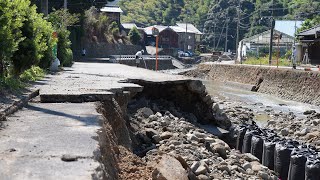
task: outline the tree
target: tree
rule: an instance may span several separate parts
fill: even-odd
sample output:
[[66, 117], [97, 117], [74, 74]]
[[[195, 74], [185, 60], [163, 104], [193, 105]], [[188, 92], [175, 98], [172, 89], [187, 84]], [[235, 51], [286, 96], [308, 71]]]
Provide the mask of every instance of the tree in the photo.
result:
[[316, 16], [313, 18], [308, 19], [305, 21], [304, 22], [302, 25], [302, 27], [298, 29], [298, 32], [300, 32], [311, 28], [317, 25], [320, 25], [320, 15], [319, 15], [317, 16]]
[[141, 41], [141, 37], [140, 33], [136, 27], [133, 27], [130, 31], [128, 35], [130, 40], [133, 44], [137, 44]]
[[72, 65], [73, 55], [71, 48], [71, 42], [69, 38], [70, 34], [70, 32], [68, 29], [68, 27], [73, 25], [79, 22], [79, 14], [74, 14], [65, 9], [58, 9], [60, 10], [56, 10], [49, 14], [49, 21], [52, 23], [55, 30], [58, 34], [58, 49], [57, 54], [58, 58], [63, 66], [70, 66]]
[[0, 77], [4, 76], [9, 72], [5, 72], [9, 64], [12, 64], [11, 59], [13, 55], [18, 49], [19, 44], [23, 39], [22, 34], [20, 29], [23, 25], [24, 18], [23, 14], [28, 5], [26, 1], [21, 0], [13, 1], [8, 0], [0, 1], [0, 25], [1, 23], [0, 30]]

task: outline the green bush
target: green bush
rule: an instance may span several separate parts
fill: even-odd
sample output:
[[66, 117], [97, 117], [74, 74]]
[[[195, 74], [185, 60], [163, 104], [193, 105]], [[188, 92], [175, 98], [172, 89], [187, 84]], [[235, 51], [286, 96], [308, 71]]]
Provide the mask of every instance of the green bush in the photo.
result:
[[73, 53], [71, 49], [71, 42], [69, 38], [70, 34], [70, 31], [66, 28], [75, 24], [79, 21], [79, 15], [77, 14], [72, 14], [67, 11], [69, 10], [61, 9], [60, 10], [56, 10], [49, 14], [49, 21], [53, 24], [54, 28], [58, 34], [58, 40], [57, 44], [58, 48], [57, 52], [57, 56], [62, 66], [71, 66], [73, 61]]
[[37, 66], [33, 66], [29, 69], [24, 71], [20, 76], [20, 80], [24, 82], [36, 81], [39, 80], [45, 76], [45, 71], [39, 67]]
[[137, 44], [141, 41], [141, 37], [140, 33], [136, 27], [133, 27], [130, 31], [128, 35], [131, 42], [131, 43], [136, 44]]
[[24, 12], [23, 17], [24, 19], [23, 24], [20, 29], [23, 39], [18, 45], [18, 50], [14, 52], [13, 57], [12, 55], [13, 73], [16, 77], [27, 69], [31, 68], [32, 65], [37, 65], [41, 64], [44, 67], [48, 67], [52, 58], [51, 54], [52, 54], [50, 49], [52, 48], [51, 35], [53, 31], [52, 24], [43, 19], [43, 15], [36, 12], [36, 6], [30, 6], [30, 1], [24, 1], [28, 4], [20, 11]]
[[71, 47], [71, 42], [69, 39], [70, 32], [67, 30], [59, 30], [58, 33], [58, 47], [57, 56], [60, 61], [61, 65], [64, 66], [71, 66], [72, 64], [73, 59]]
[[[254, 57], [249, 57], [243, 62], [244, 64], [257, 65], [269, 65], [269, 58], [267, 55], [266, 57], [262, 57], [258, 58]], [[279, 62], [279, 66], [291, 66], [291, 61], [290, 61], [286, 59], [280, 58], [278, 64]], [[276, 66], [277, 64], [276, 60], [277, 58], [275, 55], [272, 59], [272, 65]]]
[[11, 76], [6, 76], [8, 77], [0, 77], [0, 91], [4, 89], [14, 90], [18, 90], [23, 88], [27, 85], [21, 81], [19, 81], [21, 80]]
[[4, 77], [9, 75], [8, 66], [12, 64], [11, 59], [13, 55], [18, 49], [19, 43], [26, 37], [22, 37], [21, 28], [23, 25], [25, 11], [28, 7], [28, 2], [23, 0], [18, 0], [14, 1], [8, 0], [1, 0], [0, 3], [0, 60], [0, 77], [4, 78]]

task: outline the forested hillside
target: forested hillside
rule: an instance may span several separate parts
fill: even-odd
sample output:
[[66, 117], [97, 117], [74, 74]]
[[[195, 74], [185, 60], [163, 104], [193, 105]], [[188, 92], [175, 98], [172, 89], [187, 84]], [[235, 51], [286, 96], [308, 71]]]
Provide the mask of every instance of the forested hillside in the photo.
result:
[[[225, 30], [228, 25], [228, 49], [234, 49], [236, 38], [238, 0], [121, 0], [119, 4], [124, 11], [122, 18], [122, 22], [134, 22], [144, 23], [147, 25], [157, 24], [172, 25], [180, 21], [187, 21], [196, 25], [201, 31], [205, 32], [205, 43], [222, 48], [225, 43]], [[271, 22], [270, 18], [272, 14], [275, 19], [282, 19], [291, 20], [295, 19], [304, 20], [308, 18], [312, 18], [320, 14], [320, 0], [272, 0], [257, 0], [241, 0], [240, 5], [241, 12], [240, 15], [240, 38], [262, 32], [269, 29]]]
[[203, 25], [207, 15], [207, 13], [213, 1], [211, 0], [121, 0], [119, 4], [122, 9], [123, 9], [124, 13], [122, 18], [124, 22], [129, 22], [134, 21], [147, 24], [147, 25], [156, 24], [174, 25], [177, 22], [186, 20], [195, 24], [199, 26]]

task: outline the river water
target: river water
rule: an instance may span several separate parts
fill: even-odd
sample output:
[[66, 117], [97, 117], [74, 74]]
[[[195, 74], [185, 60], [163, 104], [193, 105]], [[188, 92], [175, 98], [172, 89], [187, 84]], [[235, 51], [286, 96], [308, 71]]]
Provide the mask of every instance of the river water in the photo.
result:
[[267, 121], [272, 118], [267, 114], [268, 110], [274, 110], [274, 112], [282, 112], [287, 113], [291, 112], [295, 114], [295, 115], [299, 117], [304, 118], [303, 112], [307, 110], [315, 110], [320, 113], [320, 107], [318, 106], [308, 104], [299, 102], [282, 99], [268, 94], [258, 93], [260, 92], [254, 92], [250, 91], [252, 85], [246, 85], [237, 83], [229, 82], [220, 82], [209, 80], [202, 80], [206, 87], [209, 94], [214, 97], [218, 97], [221, 100], [231, 101], [236, 102], [240, 102], [245, 105], [245, 107], [252, 109], [255, 115], [255, 119], [259, 125], [264, 126]]

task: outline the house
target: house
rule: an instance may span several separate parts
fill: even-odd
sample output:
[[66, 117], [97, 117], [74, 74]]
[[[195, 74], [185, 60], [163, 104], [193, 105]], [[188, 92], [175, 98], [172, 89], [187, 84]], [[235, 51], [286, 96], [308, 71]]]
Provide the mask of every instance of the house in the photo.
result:
[[[320, 63], [320, 24], [312, 28], [301, 32], [297, 35], [299, 39], [302, 43], [307, 45], [307, 51], [304, 51], [303, 54], [307, 55], [309, 60], [311, 64], [315, 64], [319, 65]], [[302, 50], [303, 52], [303, 49]]]
[[[278, 21], [278, 19], [275, 23], [275, 26], [273, 34], [273, 49], [279, 49], [281, 54], [283, 55], [289, 50], [292, 48], [295, 42], [295, 33], [297, 28], [301, 27], [302, 21]], [[258, 56], [262, 54], [268, 54], [269, 50], [270, 42], [270, 38], [271, 30], [269, 30], [247, 38], [242, 39], [239, 43], [238, 54], [238, 55], [237, 59], [240, 60], [242, 56], [243, 57], [247, 56], [249, 52], [254, 54]]]
[[122, 12], [123, 14], [123, 12], [120, 7], [116, 6], [105, 6], [99, 10], [101, 11], [101, 12], [106, 14], [110, 21], [112, 22], [116, 22], [119, 26], [120, 28], [120, 16]]
[[155, 38], [152, 34], [152, 28], [154, 27], [158, 29], [159, 31], [159, 46], [163, 48], [172, 48], [177, 50], [190, 51], [194, 51], [196, 47], [196, 43], [199, 42], [200, 44], [200, 38], [202, 33], [191, 24], [185, 24], [179, 23], [175, 26], [163, 26], [159, 25], [151, 26], [144, 28], [146, 35], [147, 35], [146, 42], [147, 45], [155, 45]]
[[162, 48], [172, 49], [176, 49], [179, 48], [178, 40], [179, 36], [170, 26], [166, 26], [156, 25], [155, 26], [151, 26], [144, 28], [144, 30], [147, 36], [146, 40], [146, 44], [154, 46], [155, 44], [156, 39], [154, 35], [152, 33], [152, 29], [155, 28], [159, 30], [159, 46]]
[[201, 43], [202, 38], [201, 40], [201, 38], [203, 34], [203, 33], [196, 28], [193, 24], [187, 23], [188, 24], [184, 23], [176, 23], [177, 25], [178, 26], [182, 28], [186, 29], [195, 33], [195, 41], [196, 45], [200, 45]]

